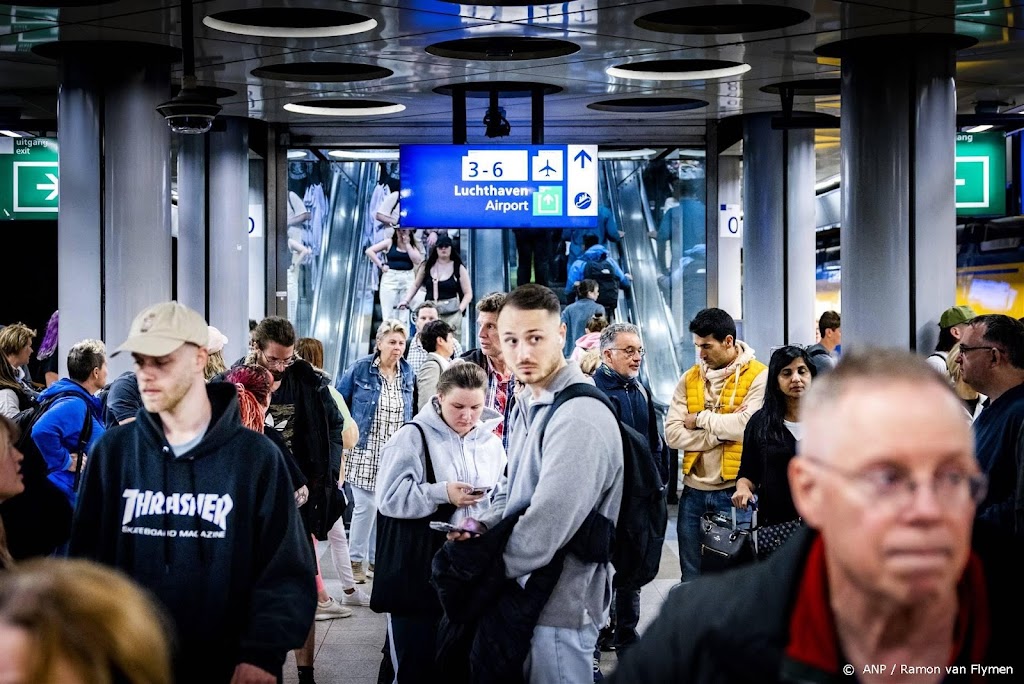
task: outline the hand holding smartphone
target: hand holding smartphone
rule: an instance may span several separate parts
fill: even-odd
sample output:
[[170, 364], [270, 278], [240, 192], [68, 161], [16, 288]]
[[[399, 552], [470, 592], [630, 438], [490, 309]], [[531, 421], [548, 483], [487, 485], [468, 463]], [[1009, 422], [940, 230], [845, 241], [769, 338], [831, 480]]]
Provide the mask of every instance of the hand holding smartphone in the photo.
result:
[[439, 521], [429, 521], [429, 527], [433, 530], [447, 533], [454, 532], [458, 533], [469, 532], [469, 530], [465, 530], [450, 523]]

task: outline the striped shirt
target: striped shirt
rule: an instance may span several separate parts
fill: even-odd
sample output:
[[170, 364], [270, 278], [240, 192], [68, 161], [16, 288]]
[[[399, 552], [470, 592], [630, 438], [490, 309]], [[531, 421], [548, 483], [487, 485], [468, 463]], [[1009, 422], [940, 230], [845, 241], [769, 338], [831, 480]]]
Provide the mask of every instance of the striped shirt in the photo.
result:
[[488, 366], [487, 373], [488, 380], [485, 405], [502, 414], [504, 420], [493, 430], [494, 434], [500, 438], [507, 454], [508, 448], [509, 432], [506, 428], [510, 421], [512, 410], [515, 404], [516, 381], [513, 373], [509, 370], [506, 376], [500, 375], [495, 369], [489, 357], [486, 362]]
[[[428, 357], [429, 353], [423, 347], [420, 340], [419, 335], [415, 335], [408, 348], [407, 361], [412, 368], [414, 375], [418, 374], [419, 369]], [[463, 353], [463, 349], [458, 340], [455, 340], [455, 345], [453, 358], [457, 358]]]
[[[352, 485], [368, 491], [375, 491], [381, 449], [390, 438], [404, 423], [404, 400], [402, 392], [401, 374], [397, 373], [393, 379], [388, 378], [383, 374], [379, 374], [381, 390], [371, 427], [364, 447], [354, 447], [347, 457], [346, 468], [346, 476]], [[379, 357], [373, 361], [373, 366], [379, 368]]]

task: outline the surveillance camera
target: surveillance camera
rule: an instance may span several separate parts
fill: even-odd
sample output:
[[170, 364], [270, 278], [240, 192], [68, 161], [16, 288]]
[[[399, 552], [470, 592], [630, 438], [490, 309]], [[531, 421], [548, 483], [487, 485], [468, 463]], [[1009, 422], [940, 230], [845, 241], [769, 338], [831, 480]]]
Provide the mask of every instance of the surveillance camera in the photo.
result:
[[202, 134], [208, 132], [212, 126], [213, 121], [222, 108], [215, 100], [186, 85], [179, 92], [173, 99], [158, 106], [157, 110], [165, 119], [172, 130], [177, 133], [184, 134]]

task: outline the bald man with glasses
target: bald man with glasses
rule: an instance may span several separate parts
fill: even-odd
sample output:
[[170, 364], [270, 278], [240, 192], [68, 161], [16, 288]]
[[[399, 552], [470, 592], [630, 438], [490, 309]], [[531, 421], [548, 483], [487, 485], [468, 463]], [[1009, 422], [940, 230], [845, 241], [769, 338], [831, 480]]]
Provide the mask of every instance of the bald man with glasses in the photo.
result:
[[865, 350], [844, 357], [834, 370], [815, 381], [803, 402], [804, 437], [787, 470], [795, 505], [806, 525], [765, 561], [727, 573], [705, 576], [674, 589], [654, 622], [620, 661], [610, 682], [685, 682], [692, 684], [739, 682], [923, 682], [974, 681], [969, 677], [1009, 671], [983, 668], [1022, 667], [1017, 631], [1004, 627], [1018, 620], [1022, 585], [1006, 569], [1019, 554], [1012, 541], [1003, 545], [1005, 557], [990, 563], [971, 548], [976, 506], [985, 499], [987, 480], [974, 456], [972, 435], [948, 383], [918, 356], [895, 350]]
[[983, 472], [988, 476], [990, 483], [988, 494], [978, 507], [978, 524], [996, 534], [1010, 534], [1024, 540], [1024, 456], [1021, 434], [1024, 429], [1024, 323], [1005, 315], [983, 315], [971, 319], [962, 331], [957, 360], [961, 367], [963, 379], [971, 388], [988, 397], [973, 425], [976, 453]]

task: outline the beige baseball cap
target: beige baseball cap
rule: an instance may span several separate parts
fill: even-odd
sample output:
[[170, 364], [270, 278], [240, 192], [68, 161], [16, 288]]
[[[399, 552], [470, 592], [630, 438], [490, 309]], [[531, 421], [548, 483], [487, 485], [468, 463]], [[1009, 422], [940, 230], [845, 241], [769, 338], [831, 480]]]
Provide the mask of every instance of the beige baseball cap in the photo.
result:
[[209, 342], [209, 328], [203, 317], [193, 310], [175, 301], [170, 301], [151, 306], [139, 313], [132, 322], [128, 337], [124, 343], [117, 348], [113, 355], [124, 351], [158, 357], [170, 354], [187, 342], [206, 349]]

